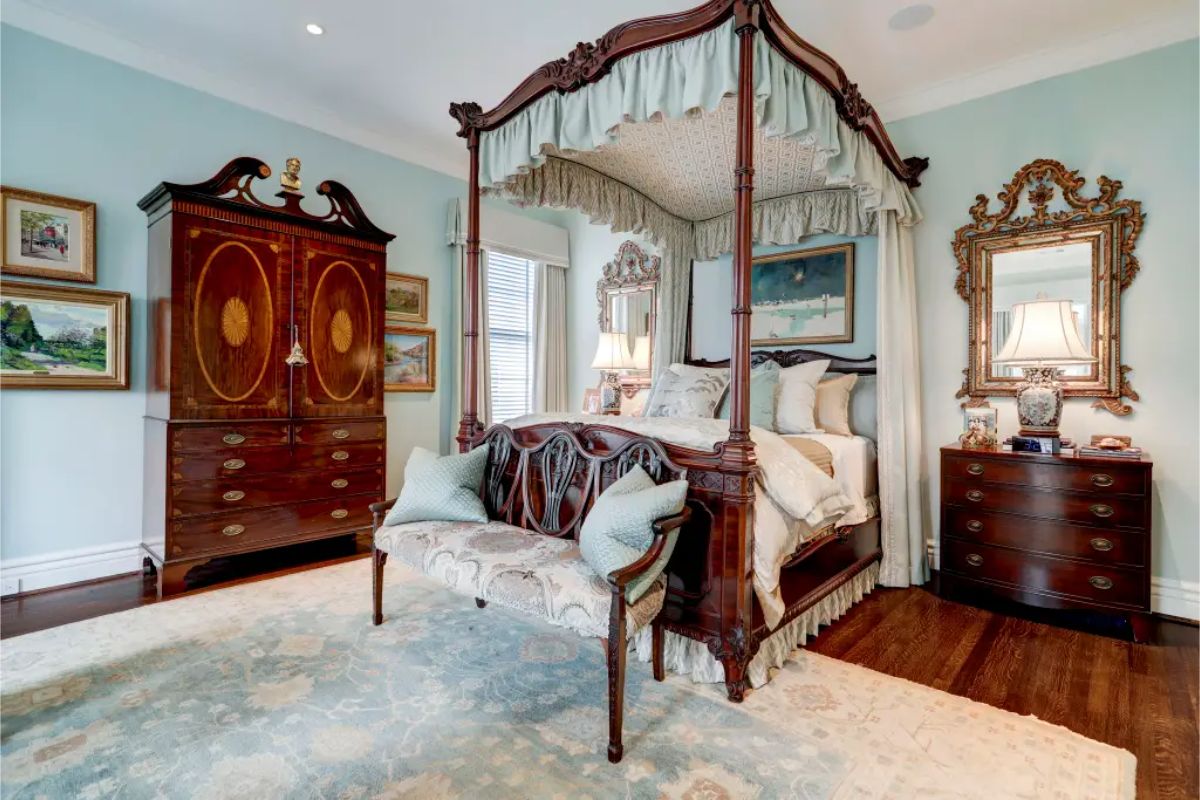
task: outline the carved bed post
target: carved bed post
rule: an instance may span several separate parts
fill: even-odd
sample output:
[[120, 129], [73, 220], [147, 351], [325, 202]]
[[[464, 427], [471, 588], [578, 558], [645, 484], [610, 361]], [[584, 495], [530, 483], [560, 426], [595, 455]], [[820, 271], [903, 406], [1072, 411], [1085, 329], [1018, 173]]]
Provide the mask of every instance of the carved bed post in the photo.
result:
[[735, 13], [739, 41], [739, 75], [736, 148], [732, 317], [730, 376], [730, 434], [724, 445], [722, 459], [727, 472], [725, 485], [726, 509], [723, 520], [725, 549], [721, 593], [722, 633], [714, 653], [724, 666], [729, 699], [741, 702], [747, 687], [746, 670], [753, 655], [748, 637], [752, 627], [752, 572], [750, 539], [753, 521], [754, 481], [756, 472], [754, 446], [749, 434], [750, 326], [750, 277], [752, 253], [753, 150], [754, 130], [753, 58], [761, 8], [757, 0], [738, 0]]
[[466, 250], [466, 266], [463, 289], [465, 296], [463, 328], [464, 343], [463, 408], [457, 439], [461, 453], [470, 450], [470, 442], [480, 429], [477, 405], [479, 395], [478, 332], [480, 308], [479, 288], [480, 284], [479, 155], [479, 130], [474, 127], [467, 128], [464, 120], [464, 131], [459, 132], [467, 138], [470, 161]]

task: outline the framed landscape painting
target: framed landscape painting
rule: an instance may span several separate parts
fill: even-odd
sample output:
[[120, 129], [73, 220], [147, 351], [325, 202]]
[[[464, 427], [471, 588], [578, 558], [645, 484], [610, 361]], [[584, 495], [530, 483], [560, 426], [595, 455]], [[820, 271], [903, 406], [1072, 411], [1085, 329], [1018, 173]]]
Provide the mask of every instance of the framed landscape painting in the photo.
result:
[[95, 256], [95, 218], [96, 208], [94, 203], [8, 187], [0, 187], [0, 237], [3, 241], [3, 257], [0, 271], [6, 274], [90, 283], [96, 283]]
[[5, 281], [0, 283], [0, 388], [77, 389], [129, 389], [129, 294], [116, 292]]
[[386, 281], [385, 320], [391, 323], [412, 323], [424, 325], [428, 323], [428, 278], [388, 272]]
[[411, 328], [395, 326], [386, 326], [384, 332], [384, 391], [409, 392], [433, 392], [436, 387], [436, 331], [429, 329]]
[[751, 338], [753, 346], [796, 345], [853, 341], [854, 275], [854, 244], [848, 243], [826, 247], [789, 252], [753, 258], [751, 277]]

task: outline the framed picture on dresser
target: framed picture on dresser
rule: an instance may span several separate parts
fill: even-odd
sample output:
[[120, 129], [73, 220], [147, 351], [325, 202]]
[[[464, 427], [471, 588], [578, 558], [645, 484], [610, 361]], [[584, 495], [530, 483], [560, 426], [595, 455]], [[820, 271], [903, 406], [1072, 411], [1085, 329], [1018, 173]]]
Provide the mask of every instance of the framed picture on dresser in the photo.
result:
[[384, 389], [390, 392], [433, 392], [436, 387], [436, 330], [395, 326], [386, 326], [384, 330]]
[[96, 280], [95, 253], [95, 229], [96, 205], [91, 202], [5, 186], [0, 188], [0, 239], [4, 240], [0, 271], [6, 274], [95, 284]]

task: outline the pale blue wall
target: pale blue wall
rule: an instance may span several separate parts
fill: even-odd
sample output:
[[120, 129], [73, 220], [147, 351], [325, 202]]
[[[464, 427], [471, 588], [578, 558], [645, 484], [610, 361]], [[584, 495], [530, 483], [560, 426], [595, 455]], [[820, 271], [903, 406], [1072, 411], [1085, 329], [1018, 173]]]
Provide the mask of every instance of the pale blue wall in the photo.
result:
[[[930, 156], [932, 163], [916, 193], [926, 219], [916, 230], [925, 443], [930, 507], [937, 505], [937, 447], [954, 440], [961, 431], [961, 417], [955, 396], [966, 364], [967, 305], [954, 292], [955, 263], [950, 244], [956, 228], [971, 221], [967, 211], [981, 192], [993, 198], [1019, 167], [1037, 158], [1057, 159], [1090, 180], [1083, 192], [1095, 194], [1095, 179], [1102, 174], [1124, 182], [1123, 195], [1140, 200], [1148, 221], [1136, 247], [1142, 270], [1123, 298], [1122, 359], [1134, 368], [1129, 378], [1143, 399], [1125, 419], [1091, 408], [1086, 400], [1068, 400], [1062, 431], [1081, 440], [1095, 433], [1127, 434], [1154, 456], [1154, 575], [1194, 583], [1200, 578], [1200, 485], [1197, 414], [1200, 391], [1200, 329], [1197, 322], [1200, 264], [1198, 181], [1200, 62], [1197, 40], [1186, 42], [890, 124], [888, 128], [902, 154]], [[991, 401], [1001, 409], [1001, 432], [1011, 435], [1017, 427], [1012, 399]]]
[[[456, 380], [451, 361], [454, 331], [450, 290], [451, 255], [444, 238], [446, 205], [450, 198], [466, 194], [464, 182], [5, 26], [0, 27], [0, 115], [0, 180], [9, 185], [97, 202], [98, 287], [132, 294], [132, 390], [123, 392], [10, 390], [0, 394], [0, 555], [4, 560], [139, 540], [141, 532], [145, 338], [146, 219], [135, 203], [160, 181], [191, 182], [206, 179], [235, 155], [255, 155], [278, 171], [287, 155], [299, 155], [310, 209], [321, 212], [327, 205], [312, 189], [323, 178], [334, 178], [348, 185], [376, 224], [397, 236], [388, 251], [388, 270], [424, 275], [430, 279], [430, 325], [438, 329], [438, 391], [434, 394], [388, 394], [385, 405], [389, 421], [389, 486], [395, 491], [410, 447], [446, 448], [456, 421], [450, 419]], [[266, 183], [258, 192], [269, 199], [275, 188]]]

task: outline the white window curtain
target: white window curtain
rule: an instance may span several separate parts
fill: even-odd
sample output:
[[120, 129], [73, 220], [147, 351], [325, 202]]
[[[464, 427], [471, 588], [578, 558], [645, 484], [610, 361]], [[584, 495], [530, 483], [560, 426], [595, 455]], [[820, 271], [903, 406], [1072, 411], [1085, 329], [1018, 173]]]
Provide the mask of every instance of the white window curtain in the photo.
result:
[[541, 262], [535, 265], [533, 328], [533, 380], [532, 411], [537, 412], [554, 412], [567, 411], [569, 407], [567, 383], [567, 292], [566, 269]]

